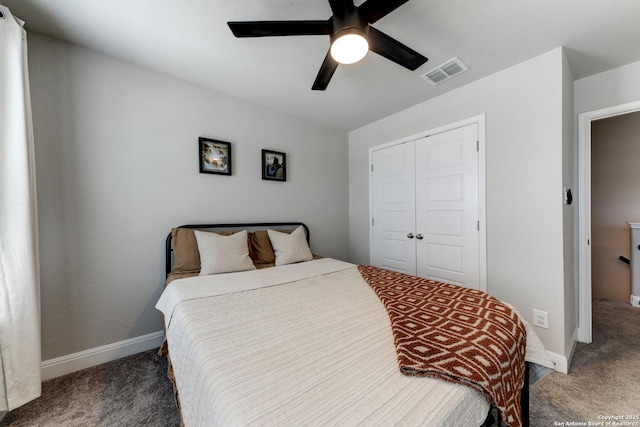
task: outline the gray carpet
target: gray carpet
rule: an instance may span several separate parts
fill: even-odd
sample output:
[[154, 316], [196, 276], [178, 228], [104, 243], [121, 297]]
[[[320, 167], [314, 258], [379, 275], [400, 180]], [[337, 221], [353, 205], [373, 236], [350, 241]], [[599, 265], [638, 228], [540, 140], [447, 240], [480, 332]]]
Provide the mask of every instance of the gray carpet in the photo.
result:
[[[598, 300], [594, 302], [593, 344], [578, 344], [569, 374], [551, 373], [531, 387], [531, 427], [579, 425], [601, 421], [598, 417], [609, 415], [640, 415], [640, 309], [631, 307], [628, 303]], [[170, 383], [166, 376], [166, 360], [156, 355], [156, 349], [48, 381], [43, 383], [43, 396], [9, 413], [0, 425], [13, 427], [34, 426], [42, 427], [55, 426], [85, 427], [90, 426], [153, 426], [172, 427], [180, 425]]]
[[[607, 421], [600, 418], [607, 415], [635, 416], [640, 417], [640, 309], [632, 307], [628, 302], [601, 300], [593, 300], [593, 342], [589, 344], [578, 343], [568, 375], [553, 372], [531, 387], [531, 427], [540, 427], [568, 425], [572, 422], [588, 424]], [[625, 425], [640, 426], [640, 419], [636, 419]], [[627, 421], [621, 418], [618, 422]]]
[[180, 426], [173, 395], [172, 386], [166, 375], [166, 358], [158, 356], [156, 349], [111, 362], [44, 382], [41, 397], [9, 413], [0, 424], [0, 426], [23, 427], [29, 426], [50, 427], [128, 426], [148, 426], [167, 427]]

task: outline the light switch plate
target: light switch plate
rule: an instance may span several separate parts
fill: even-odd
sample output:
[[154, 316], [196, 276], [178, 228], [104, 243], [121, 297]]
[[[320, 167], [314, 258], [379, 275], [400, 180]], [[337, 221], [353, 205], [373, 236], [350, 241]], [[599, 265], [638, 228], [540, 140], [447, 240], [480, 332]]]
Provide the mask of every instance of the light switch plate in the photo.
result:
[[548, 312], [535, 309], [533, 311], [533, 315], [534, 325], [542, 328], [549, 329], [548, 320]]

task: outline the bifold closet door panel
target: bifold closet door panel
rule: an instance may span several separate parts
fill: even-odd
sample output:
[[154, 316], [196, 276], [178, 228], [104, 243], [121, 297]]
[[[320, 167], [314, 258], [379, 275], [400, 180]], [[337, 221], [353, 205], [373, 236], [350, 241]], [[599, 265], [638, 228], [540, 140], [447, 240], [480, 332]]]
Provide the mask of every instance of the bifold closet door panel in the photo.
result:
[[415, 275], [416, 271], [415, 218], [415, 151], [413, 142], [406, 143], [373, 152], [372, 157], [372, 256], [371, 263], [376, 266]]
[[479, 288], [478, 176], [477, 125], [474, 124], [420, 139], [415, 142], [416, 164], [416, 226], [417, 275], [477, 289]]

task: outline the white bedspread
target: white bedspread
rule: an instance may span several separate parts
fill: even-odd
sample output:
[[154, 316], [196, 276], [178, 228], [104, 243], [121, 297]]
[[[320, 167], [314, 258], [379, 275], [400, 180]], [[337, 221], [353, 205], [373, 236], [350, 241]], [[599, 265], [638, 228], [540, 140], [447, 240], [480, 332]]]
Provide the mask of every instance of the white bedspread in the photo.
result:
[[374, 292], [364, 281], [354, 265], [331, 259], [322, 259], [303, 263], [245, 272], [176, 280], [165, 290], [156, 307], [165, 315], [168, 344], [178, 387], [183, 419], [186, 426], [241, 426], [250, 425], [273, 426], [374, 426], [479, 426], [487, 415], [489, 404], [480, 394], [469, 388], [435, 379], [403, 376], [399, 371], [388, 314]]

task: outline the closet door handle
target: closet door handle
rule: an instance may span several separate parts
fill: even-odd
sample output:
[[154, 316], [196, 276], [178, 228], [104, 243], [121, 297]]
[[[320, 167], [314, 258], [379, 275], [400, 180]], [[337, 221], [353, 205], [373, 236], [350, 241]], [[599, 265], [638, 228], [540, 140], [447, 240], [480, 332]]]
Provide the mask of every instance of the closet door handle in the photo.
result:
[[417, 234], [416, 237], [416, 239], [422, 240], [424, 236], [421, 234]]
[[407, 236], [407, 238], [412, 239], [414, 238], [414, 234], [412, 233], [408, 233]]

